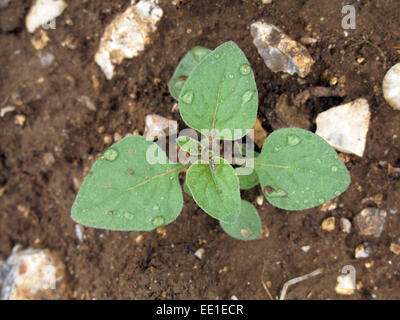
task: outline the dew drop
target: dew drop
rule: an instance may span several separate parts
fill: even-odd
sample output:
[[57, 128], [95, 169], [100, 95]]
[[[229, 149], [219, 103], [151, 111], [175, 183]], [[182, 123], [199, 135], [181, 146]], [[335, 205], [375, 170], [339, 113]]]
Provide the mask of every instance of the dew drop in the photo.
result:
[[271, 186], [266, 186], [264, 189], [265, 194], [269, 197], [274, 198], [281, 197], [285, 197], [289, 195], [284, 191], [281, 189], [274, 190]]
[[229, 74], [229, 78], [232, 79], [234, 78], [234, 75], [233, 74]]
[[274, 147], [273, 152], [278, 152], [282, 149], [278, 147]]
[[298, 145], [301, 141], [301, 139], [296, 135], [289, 135], [287, 138], [287, 144], [290, 146], [294, 146]]
[[332, 172], [337, 172], [338, 171], [338, 167], [336, 166], [332, 166], [331, 169]]
[[215, 59], [219, 59], [220, 57], [220, 55], [218, 54], [216, 54], [214, 55]]
[[124, 216], [125, 218], [130, 220], [134, 218], [134, 215], [132, 213], [128, 212], [124, 212]]
[[153, 208], [153, 210], [159, 210], [159, 206], [158, 205], [154, 205]]
[[310, 201], [306, 199], [307, 200], [302, 201], [305, 203], [303, 204], [306, 204]]
[[165, 221], [164, 217], [161, 216], [157, 216], [159, 217], [155, 217], [152, 221], [152, 225], [155, 227], [158, 227], [164, 224], [165, 222]]
[[181, 96], [182, 101], [188, 104], [192, 104], [194, 97], [194, 93], [191, 91], [186, 92], [182, 97]]
[[321, 205], [322, 204], [326, 202], [325, 201], [323, 198], [319, 198], [318, 201]]
[[247, 64], [243, 64], [240, 68], [240, 73], [244, 75], [246, 75], [250, 73], [251, 69], [249, 65]]
[[243, 94], [242, 99], [242, 104], [244, 104], [248, 102], [253, 98], [254, 93], [255, 92], [250, 90], [248, 91], [247, 91]]
[[112, 148], [107, 149], [104, 153], [104, 155], [103, 155], [105, 160], [112, 161], [116, 160], [119, 154], [117, 150]]
[[191, 48], [191, 52], [196, 61], [201, 62], [208, 54], [209, 52], [210, 51], [205, 48], [198, 46], [197, 46], [192, 49]]
[[175, 81], [174, 88], [178, 90], [182, 89], [187, 79], [187, 77], [183, 75], [181, 76], [180, 76], [176, 82]]
[[334, 195], [335, 194], [337, 196], [338, 196], [342, 193], [339, 191], [335, 191]]

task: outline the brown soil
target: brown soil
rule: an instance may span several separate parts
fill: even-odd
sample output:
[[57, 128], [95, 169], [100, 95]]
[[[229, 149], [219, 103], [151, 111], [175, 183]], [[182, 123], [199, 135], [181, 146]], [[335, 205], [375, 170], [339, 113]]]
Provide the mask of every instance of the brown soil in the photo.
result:
[[[344, 298], [371, 299], [375, 294], [377, 299], [400, 299], [399, 257], [389, 250], [390, 243], [399, 241], [400, 234], [400, 179], [388, 176], [387, 165], [379, 165], [380, 160], [396, 166], [400, 164], [400, 112], [390, 108], [382, 98], [381, 84], [386, 69], [399, 61], [399, 53], [393, 46], [400, 46], [399, 12], [400, 4], [396, 1], [375, 1], [361, 0], [357, 2], [357, 28], [345, 38], [341, 26], [343, 0], [276, 0], [271, 5], [261, 5], [261, 1], [243, 0], [239, 1], [185, 0], [177, 9], [170, 0], [160, 1], [165, 14], [151, 43], [139, 58], [123, 61], [112, 81], [107, 81], [93, 59], [104, 28], [115, 16], [126, 8], [128, 1], [69, 1], [69, 6], [57, 20], [56, 30], [47, 30], [51, 41], [41, 52], [54, 54], [56, 60], [46, 68], [40, 67], [39, 54], [30, 41], [34, 37], [25, 30], [24, 19], [32, 1], [13, 0], [7, 9], [0, 11], [0, 104], [15, 106], [17, 110], [0, 118], [0, 188], [5, 188], [0, 200], [0, 256], [6, 257], [17, 242], [26, 247], [49, 248], [65, 257], [74, 298], [83, 299], [228, 299], [234, 294], [240, 299], [269, 299], [260, 279], [271, 281], [271, 295], [278, 296], [285, 281], [323, 267], [323, 274], [290, 288], [287, 299], [337, 299]], [[369, 100], [372, 116], [364, 158], [352, 156], [347, 164], [352, 176], [351, 186], [339, 199], [339, 208], [327, 214], [314, 209], [301, 212], [287, 212], [274, 208], [266, 202], [258, 208], [265, 229], [269, 229], [269, 235], [255, 241], [241, 242], [224, 234], [217, 222], [207, 215], [185, 194], [185, 204], [181, 214], [175, 222], [167, 226], [165, 236], [156, 232], [142, 233], [143, 241], [135, 243], [139, 232], [115, 232], [84, 228], [85, 241], [79, 242], [75, 234], [75, 224], [70, 217], [70, 209], [85, 171], [105, 148], [103, 135], [118, 132], [123, 136], [137, 129], [143, 133], [145, 114], [155, 113], [179, 120], [179, 115], [170, 111], [174, 102], [167, 89], [167, 84], [180, 58], [194, 45], [202, 45], [211, 49], [228, 40], [233, 40], [243, 49], [255, 71], [260, 103], [259, 114], [265, 128], [271, 133], [273, 120], [267, 117], [281, 94], [295, 95], [309, 86], [328, 86], [330, 77], [346, 77], [344, 98], [317, 98], [310, 100], [303, 112], [313, 121], [318, 113], [331, 107], [363, 96]], [[248, 25], [260, 19], [276, 24], [297, 41], [304, 36], [319, 37], [318, 44], [307, 47], [316, 62], [305, 83], [299, 83], [296, 76], [282, 79], [282, 74], [273, 74], [264, 64], [252, 43]], [[361, 204], [362, 199], [380, 193], [384, 196], [379, 207], [389, 211], [381, 238], [361, 237], [354, 227], [349, 235], [341, 232], [338, 223], [341, 217], [354, 218], [366, 204]], [[350, 298], [335, 294], [336, 278], [345, 264], [356, 267], [357, 283], [363, 285]], [[371, 247], [371, 254], [369, 259], [354, 259], [354, 249], [365, 241]], [[336, 229], [332, 232], [321, 231], [322, 219], [333, 215], [336, 219]], [[91, 111], [76, 100], [81, 94], [89, 97], [96, 103], [97, 111]], [[258, 187], [242, 193], [243, 198], [254, 202], [260, 191]], [[26, 123], [22, 127], [14, 123], [15, 115], [26, 115]], [[205, 257], [200, 261], [193, 253], [200, 247], [205, 247]], [[61, 45], [69, 37], [76, 48]], [[308, 244], [312, 248], [306, 253], [300, 249]], [[372, 267], [366, 268], [365, 263], [374, 261]], [[361, 63], [356, 62], [361, 56], [366, 59]]]

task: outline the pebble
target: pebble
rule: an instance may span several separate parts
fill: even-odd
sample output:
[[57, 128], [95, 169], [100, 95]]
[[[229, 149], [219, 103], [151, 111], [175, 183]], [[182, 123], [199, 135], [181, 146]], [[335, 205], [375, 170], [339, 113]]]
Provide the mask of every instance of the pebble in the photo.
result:
[[370, 207], [372, 208], [366, 208], [361, 211], [355, 218], [355, 222], [359, 230], [360, 235], [369, 236], [380, 237], [383, 230], [387, 214], [388, 213], [384, 210], [379, 209]]
[[363, 156], [366, 142], [367, 133], [369, 128], [370, 116], [369, 105], [366, 99], [361, 98], [346, 104], [331, 108], [328, 110], [319, 114], [316, 119], [317, 129], [315, 133], [327, 141], [331, 146], [340, 151], [346, 153], [351, 153], [361, 157]]
[[36, 0], [30, 9], [26, 17], [25, 21], [28, 32], [33, 33], [37, 28], [46, 23], [59, 16], [64, 10], [67, 6], [66, 2], [62, 0]]
[[290, 38], [274, 25], [259, 21], [250, 25], [251, 34], [253, 38], [253, 42], [266, 65], [274, 72], [282, 71], [291, 74], [298, 73], [300, 77], [304, 78], [309, 73], [314, 62], [312, 58], [305, 47]]
[[234, 296], [231, 296], [231, 300], [239, 300], [237, 296], [236, 295], [232, 295]]
[[194, 253], [197, 258], [201, 260], [202, 259], [203, 259], [205, 253], [205, 249], [203, 248], [199, 248], [198, 251], [197, 249], [195, 253]]
[[95, 111], [97, 110], [96, 106], [90, 97], [84, 96], [86, 95], [81, 95], [76, 98], [77, 101], [81, 103], [88, 109], [91, 111]]
[[335, 199], [326, 202], [320, 206], [318, 208], [319, 211], [326, 212], [332, 211], [336, 209], [337, 207], [337, 200]]
[[31, 41], [32, 45], [34, 46], [36, 50], [41, 50], [45, 48], [50, 41], [50, 39], [46, 31], [44, 30], [40, 30], [40, 32], [37, 37], [32, 38]]
[[324, 219], [321, 225], [322, 230], [330, 232], [334, 230], [335, 228], [335, 217], [329, 217], [325, 219]]
[[43, 299], [54, 300], [65, 299], [67, 290], [66, 277], [66, 269], [64, 263], [58, 255], [47, 249], [35, 249], [29, 248], [21, 251], [19, 246], [15, 246], [5, 264], [2, 268], [0, 274], [2, 286], [0, 292], [0, 300], [36, 300]]
[[75, 224], [75, 233], [79, 241], [82, 242], [84, 238], [84, 230], [83, 226], [79, 224]]
[[259, 148], [261, 149], [267, 136], [267, 132], [262, 126], [262, 121], [258, 118], [257, 117], [254, 127], [253, 125], [254, 135], [254, 141]]
[[400, 244], [396, 243], [392, 242], [394, 243], [391, 243], [390, 247], [390, 251], [396, 255], [400, 255]]
[[306, 253], [310, 250], [311, 247], [308, 245], [304, 246], [303, 247], [302, 245], [301, 250]]
[[156, 114], [152, 114], [145, 117], [145, 129], [143, 135], [146, 139], [150, 140], [154, 140], [158, 138], [176, 134], [178, 131], [178, 125], [177, 121], [168, 119]]
[[123, 13], [116, 16], [106, 28], [104, 33], [101, 39], [99, 48], [95, 56], [95, 60], [102, 70], [108, 80], [112, 79], [114, 72], [114, 67], [122, 62], [126, 58], [133, 58], [143, 51], [145, 47], [150, 41], [150, 33], [156, 31], [156, 25], [163, 15], [163, 11], [154, 1], [148, 0], [142, 0], [137, 3], [130, 5]]
[[357, 247], [355, 250], [355, 258], [359, 259], [360, 258], [367, 258], [369, 257], [370, 251], [368, 247], [366, 245], [362, 244], [358, 246]]
[[20, 126], [23, 127], [26, 121], [26, 116], [22, 114], [21, 114], [14, 116], [14, 122], [15, 124]]
[[42, 67], [46, 67], [52, 64], [55, 58], [55, 56], [51, 53], [44, 53], [46, 54], [39, 53], [39, 55], [40, 63]]
[[383, 85], [382, 83], [384, 97], [388, 104], [395, 110], [400, 110], [400, 63], [395, 64], [386, 74], [383, 80]]
[[337, 284], [335, 288], [336, 293], [342, 295], [350, 295], [354, 294], [355, 290], [354, 280], [353, 279], [350, 273], [345, 275], [341, 275], [337, 277]]
[[43, 160], [45, 165], [48, 166], [49, 166], [55, 163], [55, 159], [54, 155], [50, 152], [46, 152], [43, 156]]
[[349, 219], [345, 218], [342, 218], [340, 219], [342, 232], [346, 233], [350, 233], [351, 231], [352, 224], [351, 223]]
[[265, 196], [263, 195], [259, 195], [258, 197], [257, 195], [256, 202], [258, 205], [258, 206], [262, 206], [264, 202]]
[[7, 113], [12, 112], [15, 110], [15, 107], [11, 106], [7, 106], [3, 108], [0, 111], [0, 117], [4, 117]]
[[112, 143], [113, 139], [113, 137], [111, 135], [107, 134], [106, 134], [103, 139], [104, 144], [106, 145], [110, 145]]

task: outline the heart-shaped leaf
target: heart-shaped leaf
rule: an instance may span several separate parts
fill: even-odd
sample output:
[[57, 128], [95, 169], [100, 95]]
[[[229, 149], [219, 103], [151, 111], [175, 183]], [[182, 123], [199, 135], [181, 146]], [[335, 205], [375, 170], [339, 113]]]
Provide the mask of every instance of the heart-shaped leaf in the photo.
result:
[[179, 63], [175, 70], [175, 71], [168, 85], [171, 94], [177, 101], [180, 93], [186, 81], [189, 77], [192, 71], [205, 57], [205, 56], [211, 52], [211, 50], [200, 46], [196, 46], [189, 51]]
[[257, 239], [261, 232], [262, 228], [261, 221], [256, 209], [250, 202], [243, 200], [241, 202], [241, 209], [240, 214], [236, 222], [232, 224], [228, 224], [221, 221], [220, 222], [221, 227], [226, 233], [235, 238], [241, 240], [252, 240]]
[[[184, 167], [178, 164], [170, 164], [165, 154], [156, 144], [138, 136], [126, 137], [106, 150], [101, 158], [96, 161], [83, 183], [80, 189], [72, 208], [72, 218], [77, 222], [86, 226], [114, 230], [151, 230], [171, 222], [176, 219], [182, 209], [183, 201], [182, 193], [178, 178], [179, 171]], [[150, 149], [157, 154], [157, 158], [161, 163], [153, 164], [149, 163], [147, 154]]]
[[180, 113], [185, 123], [190, 127], [199, 131], [207, 131], [216, 138], [223, 140], [235, 140], [244, 136], [255, 124], [258, 104], [258, 95], [253, 73], [248, 61], [244, 54], [234, 42], [226, 42], [207, 55], [204, 59], [192, 72], [181, 91], [179, 98]]
[[265, 195], [268, 201], [276, 207], [287, 210], [305, 210], [320, 205], [329, 200], [338, 196], [347, 189], [350, 183], [350, 175], [337, 154], [327, 142], [318, 136], [306, 130], [294, 128], [276, 130], [268, 137], [263, 146], [261, 154], [255, 160], [255, 168]]
[[[240, 212], [240, 196], [239, 181], [232, 166], [224, 159], [215, 156], [213, 166], [209, 164], [203, 164], [199, 162], [192, 165], [188, 170], [186, 174], [186, 182], [195, 201], [203, 210], [211, 216], [226, 223], [231, 223], [235, 222]], [[215, 172], [212, 171], [214, 165]]]

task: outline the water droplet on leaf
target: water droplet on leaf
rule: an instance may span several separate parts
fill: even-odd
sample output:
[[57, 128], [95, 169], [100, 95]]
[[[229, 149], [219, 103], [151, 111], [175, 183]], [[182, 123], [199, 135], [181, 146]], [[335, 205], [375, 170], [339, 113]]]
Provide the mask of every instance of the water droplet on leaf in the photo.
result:
[[243, 64], [240, 68], [240, 73], [244, 75], [246, 75], [250, 73], [251, 69], [249, 65], [247, 64]]
[[192, 91], [189, 91], [185, 93], [181, 98], [185, 103], [190, 104], [193, 102], [194, 94]]
[[301, 141], [301, 140], [298, 136], [294, 135], [289, 135], [287, 138], [287, 144], [290, 146], [294, 146], [298, 145]]
[[133, 219], [134, 215], [133, 214], [129, 212], [125, 212], [124, 215], [125, 218], [130, 220]]
[[110, 161], [115, 161], [113, 160], [117, 159], [118, 155], [119, 154], [117, 150], [112, 148], [109, 148], [109, 149], [105, 151], [103, 157], [104, 155], [104, 159]]
[[187, 79], [187, 77], [183, 75], [181, 76], [180, 76], [174, 85], [175, 89], [179, 90], [182, 89]]
[[154, 205], [153, 208], [153, 210], [158, 210], [159, 208], [159, 206], [158, 205]]
[[160, 216], [156, 217], [152, 220], [152, 224], [155, 228], [156, 227], [163, 225], [165, 222], [165, 221], [164, 217]]
[[253, 98], [254, 92], [255, 91], [249, 91], [251, 90], [247, 91], [243, 94], [242, 99], [242, 104], [244, 104], [248, 102]]
[[332, 172], [337, 172], [338, 171], [338, 167], [336, 166], [332, 166], [332, 169], [331, 167]]
[[191, 48], [191, 52], [196, 61], [200, 62], [208, 55], [209, 51], [208, 49], [198, 46], [197, 46], [192, 49]]

